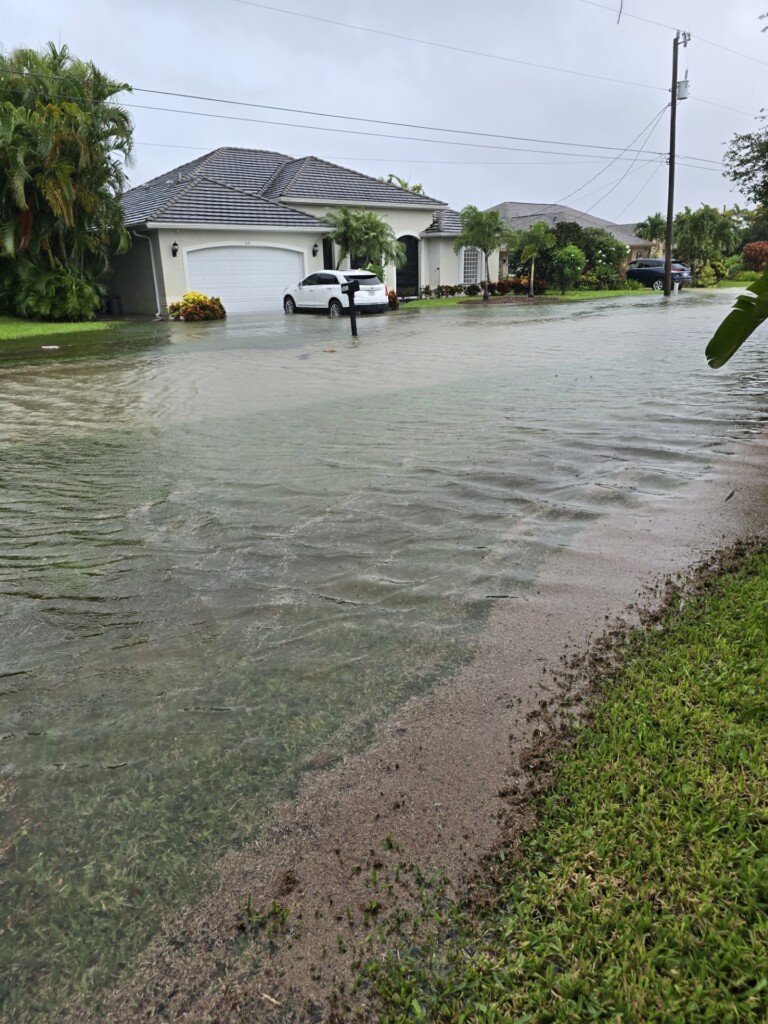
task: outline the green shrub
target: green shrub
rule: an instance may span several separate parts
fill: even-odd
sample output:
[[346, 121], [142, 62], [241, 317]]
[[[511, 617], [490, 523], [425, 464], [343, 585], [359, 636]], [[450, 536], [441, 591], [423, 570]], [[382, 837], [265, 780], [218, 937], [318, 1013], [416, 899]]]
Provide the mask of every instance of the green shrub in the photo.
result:
[[57, 259], [53, 268], [47, 265], [41, 267], [29, 260], [17, 260], [14, 283], [15, 293], [4, 300], [10, 311], [28, 319], [52, 321], [68, 321], [72, 322], [92, 319], [101, 302], [101, 298], [105, 292], [104, 286], [90, 282], [76, 270], [62, 264]]
[[716, 286], [717, 282], [717, 277], [714, 270], [709, 263], [706, 263], [698, 272], [695, 276], [693, 283], [697, 287], [707, 288]]
[[169, 304], [168, 310], [170, 318], [174, 320], [195, 321], [223, 319], [227, 316], [219, 297], [208, 297], [198, 292], [188, 292], [183, 295], [181, 301]]
[[725, 258], [724, 262], [727, 270], [727, 277], [730, 279], [740, 279], [745, 273], [746, 271], [740, 254]]
[[480, 294], [481, 290], [480, 284], [475, 283], [466, 286], [465, 290], [466, 296], [474, 297]]
[[768, 263], [768, 241], [757, 241], [746, 244], [743, 249], [743, 263], [745, 268], [750, 271], [763, 271]]
[[709, 261], [709, 265], [714, 273], [717, 281], [718, 282], [726, 278], [728, 274], [728, 269], [724, 261], [719, 259], [713, 259]]
[[625, 279], [620, 286], [622, 289], [639, 291], [643, 290], [644, 286], [641, 282], [634, 279]]
[[421, 290], [421, 298], [428, 299], [432, 297], [433, 290], [430, 285], [425, 285]]

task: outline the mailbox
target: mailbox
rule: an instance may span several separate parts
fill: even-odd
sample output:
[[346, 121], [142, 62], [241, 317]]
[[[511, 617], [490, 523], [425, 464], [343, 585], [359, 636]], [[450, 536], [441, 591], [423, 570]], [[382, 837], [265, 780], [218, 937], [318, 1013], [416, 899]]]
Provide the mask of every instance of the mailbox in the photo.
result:
[[343, 294], [354, 294], [359, 290], [360, 286], [359, 281], [355, 279], [351, 279], [353, 280], [343, 282], [341, 285], [341, 290]]

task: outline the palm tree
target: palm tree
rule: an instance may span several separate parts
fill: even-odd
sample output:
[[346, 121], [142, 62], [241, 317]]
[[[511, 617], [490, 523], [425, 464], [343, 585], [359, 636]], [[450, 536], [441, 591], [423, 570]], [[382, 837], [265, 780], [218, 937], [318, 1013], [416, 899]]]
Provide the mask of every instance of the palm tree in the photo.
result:
[[[18, 49], [0, 57], [0, 191], [1, 251], [14, 260], [7, 272], [19, 271], [19, 261], [31, 261], [41, 272], [60, 273], [67, 281], [72, 273], [92, 286], [107, 266], [109, 253], [128, 247], [118, 196], [126, 184], [125, 163], [131, 156], [132, 126], [128, 113], [113, 101], [117, 94], [130, 88], [107, 77], [92, 64], [73, 57], [65, 46], [58, 48], [50, 42], [46, 50]], [[23, 281], [34, 281], [34, 275], [24, 272]]]
[[635, 232], [638, 237], [643, 239], [648, 240], [652, 243], [652, 249], [660, 249], [662, 243], [666, 234], [666, 219], [663, 213], [657, 212], [635, 226]]
[[468, 205], [460, 211], [461, 230], [453, 245], [454, 251], [458, 252], [463, 248], [477, 248], [483, 253], [485, 260], [485, 271], [483, 297], [484, 301], [488, 301], [489, 297], [488, 285], [490, 276], [489, 271], [489, 256], [512, 238], [512, 232], [497, 210], [480, 211], [476, 206]]
[[327, 213], [323, 219], [331, 229], [329, 236], [339, 248], [338, 267], [347, 256], [353, 261], [380, 266], [388, 264], [393, 264], [399, 267], [405, 264], [406, 258], [405, 246], [397, 240], [391, 227], [380, 217], [371, 211], [357, 210], [346, 207], [341, 207]]
[[514, 246], [520, 253], [520, 258], [523, 265], [529, 264], [529, 297], [534, 297], [535, 260], [555, 245], [556, 240], [554, 235], [545, 222], [536, 222], [526, 231], [518, 231], [514, 237]]

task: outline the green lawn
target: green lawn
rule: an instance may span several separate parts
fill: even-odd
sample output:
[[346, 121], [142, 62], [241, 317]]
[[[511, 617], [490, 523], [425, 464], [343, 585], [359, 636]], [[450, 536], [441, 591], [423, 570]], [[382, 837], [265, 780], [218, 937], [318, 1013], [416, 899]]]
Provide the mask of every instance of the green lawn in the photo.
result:
[[764, 549], [743, 556], [678, 609], [678, 597], [661, 623], [634, 634], [604, 666], [598, 682], [604, 698], [572, 747], [555, 758], [553, 786], [538, 799], [539, 825], [523, 839], [520, 859], [502, 849], [487, 871], [480, 898], [460, 905], [436, 903], [426, 909], [440, 923], [426, 935], [417, 933], [382, 969], [369, 965], [368, 980], [377, 996], [377, 1020], [390, 1024], [408, 1021], [575, 1024], [591, 1020], [627, 1024], [764, 1024], [768, 1016], [768, 553]]
[[45, 339], [50, 337], [55, 338], [61, 335], [77, 333], [109, 330], [114, 324], [110, 322], [98, 321], [71, 323], [44, 323], [4, 316], [0, 316], [0, 342], [32, 338], [30, 337]]
[[[536, 296], [536, 301], [581, 301], [591, 299], [606, 299], [620, 296], [644, 294], [649, 290], [625, 289], [616, 290], [582, 291], [575, 290], [567, 292], [564, 296], [555, 291], [548, 291], [544, 296]], [[405, 310], [418, 309], [426, 309], [450, 307], [462, 304], [483, 302], [482, 296], [475, 297], [459, 296], [441, 298], [421, 299], [402, 303], [400, 308]], [[488, 301], [492, 304], [505, 304], [505, 297], [493, 297]], [[515, 296], [515, 300], [524, 305], [527, 301], [525, 296]]]

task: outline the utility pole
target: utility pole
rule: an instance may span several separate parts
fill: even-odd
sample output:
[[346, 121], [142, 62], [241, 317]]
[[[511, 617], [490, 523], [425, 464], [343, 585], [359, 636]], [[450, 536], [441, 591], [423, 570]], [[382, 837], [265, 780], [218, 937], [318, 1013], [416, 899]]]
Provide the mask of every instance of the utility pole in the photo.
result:
[[669, 159], [668, 198], [665, 246], [664, 296], [670, 296], [672, 289], [671, 273], [672, 263], [672, 231], [674, 215], [675, 152], [676, 136], [676, 119], [678, 95], [678, 53], [681, 40], [686, 47], [690, 37], [687, 32], [681, 33], [678, 29], [673, 44], [672, 78], [671, 99]]

